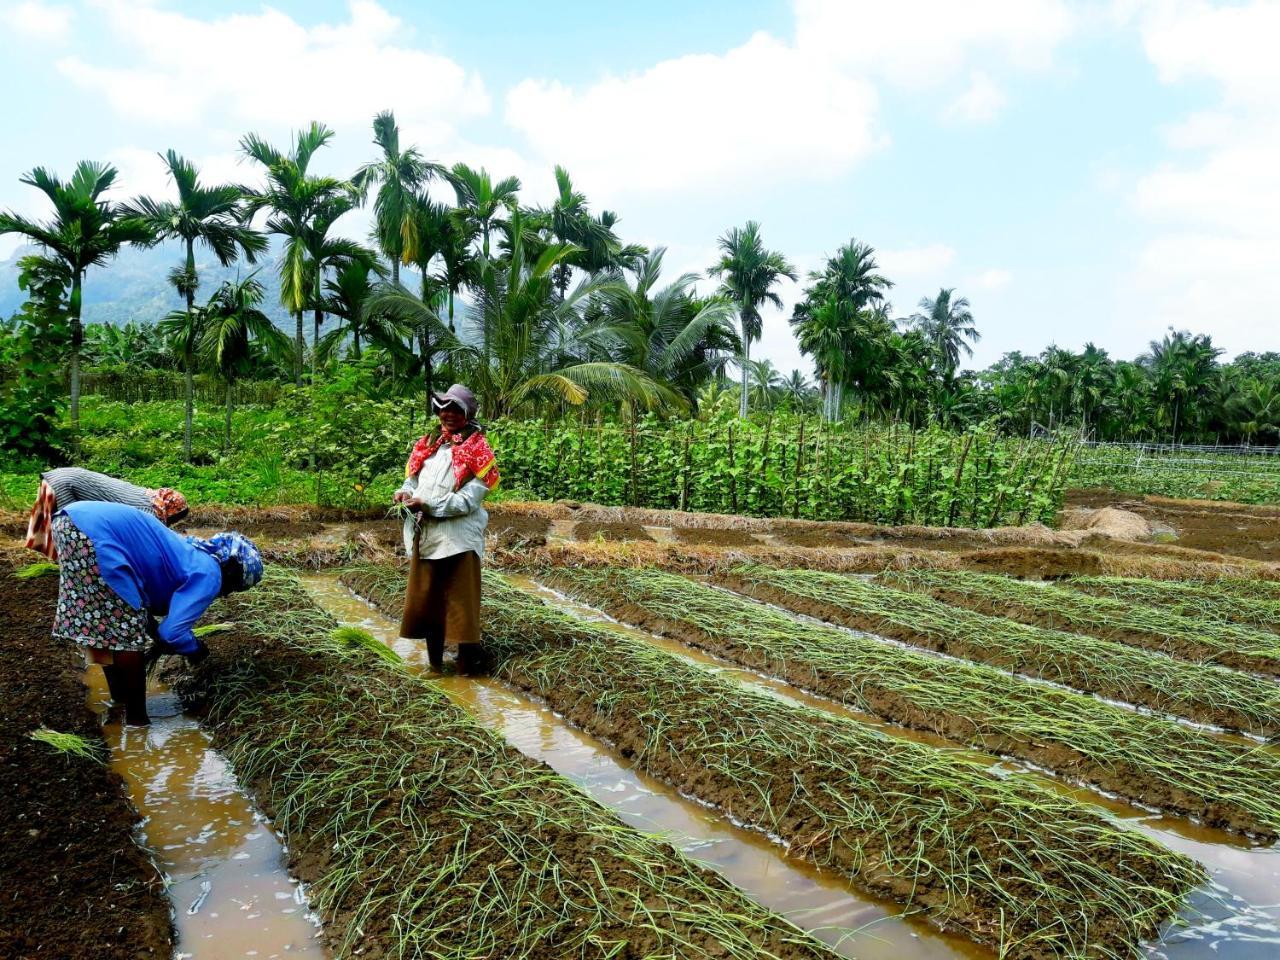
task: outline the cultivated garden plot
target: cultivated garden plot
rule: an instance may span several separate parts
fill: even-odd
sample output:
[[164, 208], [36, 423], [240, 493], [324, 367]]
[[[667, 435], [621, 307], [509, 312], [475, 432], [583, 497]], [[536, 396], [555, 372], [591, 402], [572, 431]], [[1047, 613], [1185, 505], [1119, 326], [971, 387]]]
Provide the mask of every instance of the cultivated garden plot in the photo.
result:
[[[1139, 835], [1116, 827], [1090, 809], [1016, 777], [1003, 779], [961, 755], [884, 735], [864, 725], [791, 704], [743, 687], [642, 641], [634, 640], [563, 612], [489, 574], [485, 582], [485, 639], [497, 656], [497, 677], [546, 701], [551, 708], [686, 794], [730, 812], [734, 818], [785, 842], [793, 853], [927, 912], [935, 922], [1001, 948], [1008, 957], [1129, 957], [1197, 882], [1197, 867]], [[344, 572], [343, 581], [387, 610], [400, 608], [406, 576], [391, 566], [372, 566]]]
[[1117, 701], [1136, 704], [1201, 723], [1219, 725], [1266, 738], [1280, 733], [1280, 686], [1270, 680], [1219, 667], [1194, 664], [1111, 641], [1045, 629], [982, 614], [928, 596], [930, 583], [947, 582], [947, 574], [891, 572], [880, 575], [880, 582], [822, 572], [754, 568], [743, 589], [751, 595], [794, 612], [1017, 673], [1043, 679]]
[[1056, 586], [998, 576], [956, 571], [894, 571], [881, 576], [882, 581], [899, 588], [925, 592], [947, 603], [1043, 627], [1081, 633], [1154, 650], [1182, 660], [1217, 664], [1280, 677], [1280, 638], [1270, 632], [1183, 616], [1168, 608], [1139, 605], [1129, 601], [1098, 596]]
[[[1269, 599], [1261, 595], [1253, 597], [1238, 595], [1213, 583], [1202, 582], [1152, 581], [1133, 578], [1079, 577], [1062, 581], [1062, 585], [1093, 595], [1138, 605], [1159, 607], [1164, 611], [1195, 620], [1241, 625], [1280, 634], [1280, 599]], [[1280, 641], [1277, 645], [1277, 660], [1280, 661]]]
[[184, 696], [207, 709], [206, 720], [217, 741], [289, 842], [296, 871], [311, 884], [312, 904], [326, 921], [329, 939], [338, 956], [529, 957], [823, 958], [828, 949], [661, 843], [624, 826], [567, 781], [510, 748], [451, 703], [438, 688], [408, 673], [389, 650], [362, 632], [342, 627], [312, 603], [293, 576], [271, 567], [262, 586], [224, 603], [222, 613], [237, 629], [209, 638], [213, 656], [184, 685]]
[[[1280, 781], [1280, 757], [1159, 717], [1145, 715], [1089, 696], [1030, 681], [987, 666], [902, 649], [884, 641], [850, 631], [803, 622], [793, 616], [722, 590], [656, 571], [607, 569], [555, 569], [539, 575], [550, 585], [644, 629], [675, 638], [903, 726], [932, 731], [959, 743], [1027, 761], [1143, 804], [1196, 818], [1209, 825], [1271, 838], [1280, 830], [1280, 800], [1273, 786]], [[728, 585], [749, 590], [751, 567], [721, 576]]]

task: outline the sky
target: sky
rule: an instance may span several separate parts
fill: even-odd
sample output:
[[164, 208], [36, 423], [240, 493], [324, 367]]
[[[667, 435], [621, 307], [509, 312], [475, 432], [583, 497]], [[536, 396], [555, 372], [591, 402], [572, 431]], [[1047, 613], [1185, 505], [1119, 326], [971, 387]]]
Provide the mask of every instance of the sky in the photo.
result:
[[[0, 142], [0, 207], [40, 217], [43, 198], [17, 178], [36, 165], [67, 175], [80, 158], [110, 161], [121, 170], [119, 197], [170, 192], [158, 153], [172, 147], [197, 162], [206, 180], [252, 183], [258, 175], [237, 148], [249, 130], [285, 147], [293, 131], [319, 119], [337, 132], [314, 165], [320, 172], [347, 175], [374, 154], [369, 123], [378, 110], [394, 109], [404, 139], [440, 163], [464, 162], [521, 179], [526, 204], [550, 201], [555, 163], [564, 164], [595, 210], [614, 210], [623, 240], [667, 248], [664, 277], [703, 271], [717, 259], [717, 239], [748, 220], [760, 221], [765, 242], [793, 262], [801, 281], [778, 287], [785, 306], [768, 312], [756, 356], [809, 372], [786, 323], [807, 274], [852, 238], [873, 245], [892, 288], [893, 316], [907, 317], [944, 286], [969, 299], [982, 338], [969, 365], [985, 367], [1006, 352], [1097, 344], [1119, 357], [1133, 358], [1172, 327], [1208, 334], [1231, 355], [1247, 350], [1280, 350], [1280, 153], [1280, 0], [892, 0], [648, 0], [644, 3], [528, 2], [447, 3], [381, 0], [196, 3], [158, 0], [0, 0], [0, 82], [7, 91]], [[369, 215], [362, 211], [341, 221], [340, 232], [364, 239]], [[17, 243], [0, 237], [0, 257]]]

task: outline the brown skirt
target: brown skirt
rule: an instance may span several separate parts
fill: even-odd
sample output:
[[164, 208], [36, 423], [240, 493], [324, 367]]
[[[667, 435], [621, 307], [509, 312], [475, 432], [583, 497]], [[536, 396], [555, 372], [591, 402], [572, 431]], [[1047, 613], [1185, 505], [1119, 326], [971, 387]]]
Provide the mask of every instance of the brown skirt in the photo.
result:
[[415, 556], [411, 562], [407, 591], [400, 630], [401, 637], [425, 640], [430, 661], [437, 669], [442, 665], [445, 643], [459, 647], [459, 669], [469, 672], [475, 668], [480, 642], [481, 560], [473, 550], [447, 557], [433, 560], [420, 560]]

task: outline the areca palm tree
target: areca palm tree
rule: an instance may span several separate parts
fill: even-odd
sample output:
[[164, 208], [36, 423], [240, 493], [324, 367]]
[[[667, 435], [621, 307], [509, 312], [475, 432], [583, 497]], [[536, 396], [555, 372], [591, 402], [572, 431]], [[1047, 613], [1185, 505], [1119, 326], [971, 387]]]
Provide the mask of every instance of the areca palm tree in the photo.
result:
[[[184, 266], [170, 274], [175, 287], [185, 298], [187, 311], [191, 313], [199, 283], [195, 261], [195, 248], [198, 243], [209, 248], [223, 266], [228, 266], [242, 254], [249, 263], [255, 263], [257, 255], [266, 249], [266, 238], [242, 222], [244, 191], [239, 186], [229, 185], [210, 187], [200, 183], [198, 171], [192, 163], [171, 149], [162, 157], [178, 193], [177, 202], [140, 196], [122, 209], [147, 225], [153, 236], [152, 245], [171, 239], [181, 240], [185, 254]], [[193, 411], [194, 357], [189, 351], [183, 355], [185, 377], [184, 459], [190, 462]]]
[[289, 352], [289, 340], [260, 308], [264, 295], [263, 285], [256, 279], [256, 272], [241, 280], [225, 282], [202, 309], [203, 320], [199, 346], [200, 352], [222, 379], [225, 389], [224, 449], [230, 449], [233, 405], [233, 386], [242, 367], [250, 357], [251, 345], [255, 342], [271, 356], [282, 357]]
[[782, 302], [774, 288], [782, 278], [796, 280], [795, 270], [781, 253], [764, 248], [758, 222], [750, 221], [744, 227], [732, 229], [717, 241], [722, 253], [720, 261], [708, 270], [709, 275], [721, 278], [723, 291], [735, 305], [739, 313], [741, 348], [741, 393], [739, 414], [744, 420], [748, 414], [748, 380], [751, 343], [759, 339], [762, 332], [762, 320], [759, 311], [762, 304], [769, 303], [781, 308]]
[[19, 181], [42, 191], [53, 206], [53, 218], [42, 223], [11, 212], [0, 213], [0, 235], [19, 234], [42, 247], [47, 254], [63, 262], [70, 276], [68, 311], [71, 335], [70, 378], [70, 411], [72, 431], [78, 434], [80, 387], [80, 351], [83, 340], [82, 311], [82, 291], [85, 274], [90, 267], [100, 266], [112, 259], [124, 244], [146, 244], [152, 236], [146, 224], [131, 216], [119, 205], [102, 197], [114, 184], [118, 174], [115, 166], [81, 160], [69, 181], [64, 181], [43, 167], [38, 167], [21, 177]]
[[972, 358], [973, 351], [969, 341], [976, 343], [980, 339], [967, 298], [954, 296], [954, 288], [941, 288], [936, 298], [922, 298], [919, 304], [921, 312], [912, 315], [911, 321], [933, 345], [940, 374], [947, 380], [952, 378], [959, 364], [961, 352]]
[[417, 201], [423, 188], [436, 174], [444, 172], [439, 165], [425, 161], [415, 147], [401, 148], [399, 129], [391, 110], [378, 113], [373, 121], [374, 143], [383, 151], [378, 160], [363, 165], [352, 178], [353, 184], [363, 192], [376, 185], [378, 189], [374, 202], [375, 234], [380, 249], [391, 262], [392, 284], [398, 284], [401, 264], [413, 262], [420, 239], [416, 211]]
[[[359, 194], [352, 184], [337, 178], [316, 176], [308, 172], [315, 153], [332, 139], [334, 131], [314, 121], [308, 129], [295, 134], [288, 152], [280, 151], [253, 133], [241, 140], [242, 152], [265, 167], [267, 185], [262, 191], [248, 194], [245, 211], [250, 215], [262, 210], [269, 210], [266, 231], [286, 238], [281, 266], [281, 303], [295, 318], [295, 382], [301, 386], [304, 353], [303, 314], [309, 305], [320, 300], [322, 266], [316, 258], [328, 240], [327, 234], [334, 221], [358, 202]], [[317, 332], [323, 318], [317, 308], [316, 319]]]
[[458, 209], [465, 222], [473, 226], [481, 239], [481, 253], [485, 263], [491, 259], [490, 242], [491, 231], [495, 223], [502, 223], [501, 212], [515, 209], [517, 193], [522, 185], [517, 177], [508, 177], [495, 183], [486, 168], [474, 169], [463, 163], [456, 163], [446, 175], [455, 191]]
[[352, 357], [357, 361], [361, 360], [363, 344], [371, 342], [389, 347], [402, 341], [407, 331], [385, 313], [372, 308], [372, 304], [381, 274], [379, 268], [361, 260], [349, 260], [325, 280], [324, 308], [328, 314], [338, 319], [338, 326], [325, 335], [320, 344], [320, 352], [323, 357], [332, 356], [349, 337], [352, 345]]

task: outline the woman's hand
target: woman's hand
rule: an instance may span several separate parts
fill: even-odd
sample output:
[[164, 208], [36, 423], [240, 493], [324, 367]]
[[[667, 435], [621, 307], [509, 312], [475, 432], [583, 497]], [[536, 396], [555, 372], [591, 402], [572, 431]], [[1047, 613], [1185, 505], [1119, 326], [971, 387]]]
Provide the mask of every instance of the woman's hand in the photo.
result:
[[411, 498], [411, 495], [405, 491], [401, 490], [397, 490], [393, 497], [393, 503], [400, 504]]

